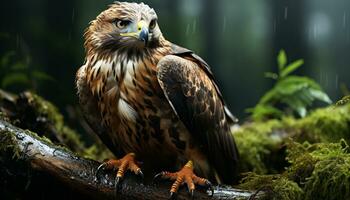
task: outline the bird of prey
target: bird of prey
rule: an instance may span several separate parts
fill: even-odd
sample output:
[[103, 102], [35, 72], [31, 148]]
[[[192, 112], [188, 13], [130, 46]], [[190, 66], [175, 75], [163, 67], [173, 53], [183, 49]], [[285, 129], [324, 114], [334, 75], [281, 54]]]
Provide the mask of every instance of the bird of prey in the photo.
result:
[[237, 173], [238, 153], [233, 136], [230, 131], [230, 126], [234, 123], [235, 119], [226, 106], [220, 91], [208, 64], [192, 51], [174, 44], [165, 39], [157, 22], [157, 15], [154, 9], [143, 3], [114, 2], [91, 22], [84, 35], [86, 55], [85, 62], [76, 75], [76, 84], [79, 98], [85, 118], [91, 127], [118, 159], [111, 159], [102, 164], [98, 169], [117, 169], [116, 184], [117, 186], [126, 171], [130, 170], [137, 174], [143, 174], [138, 161], [142, 161], [142, 171], [153, 175], [157, 172], [161, 172], [156, 176], [175, 181], [170, 191], [172, 195], [176, 193], [180, 185], [186, 183], [192, 194], [196, 185], [207, 186], [212, 185], [209, 181], [229, 184], [235, 182]]

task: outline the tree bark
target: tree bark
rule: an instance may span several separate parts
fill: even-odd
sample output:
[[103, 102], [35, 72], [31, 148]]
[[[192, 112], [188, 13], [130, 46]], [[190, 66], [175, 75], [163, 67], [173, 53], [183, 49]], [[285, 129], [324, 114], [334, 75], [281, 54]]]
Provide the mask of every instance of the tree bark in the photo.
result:
[[[143, 184], [141, 179], [131, 174], [127, 174], [121, 184], [117, 194], [114, 185], [114, 173], [109, 173], [102, 177], [96, 179], [95, 172], [100, 163], [96, 161], [80, 157], [75, 154], [64, 147], [58, 146], [38, 136], [34, 133], [18, 128], [3, 120], [0, 120], [0, 142], [1, 140], [0, 156], [4, 155], [4, 151], [8, 151], [8, 148], [11, 148], [12, 156], [11, 162], [20, 162], [24, 161], [24, 166], [30, 168], [30, 170], [38, 171], [49, 176], [51, 180], [59, 180], [59, 182], [71, 189], [77, 194], [93, 199], [114, 199], [117, 197], [121, 199], [169, 199], [169, 191], [171, 183], [167, 182], [163, 182], [156, 184]], [[195, 199], [209, 199], [213, 200], [220, 199], [249, 199], [253, 192], [245, 191], [232, 188], [228, 186], [215, 186], [214, 192], [214, 196], [210, 197], [206, 192], [198, 191], [195, 194]], [[191, 198], [184, 188], [178, 192], [177, 199], [186, 199]], [[6, 165], [1, 168], [7, 167], [12, 165]], [[1, 171], [9, 171], [10, 169]], [[4, 175], [0, 174], [1, 178]]]

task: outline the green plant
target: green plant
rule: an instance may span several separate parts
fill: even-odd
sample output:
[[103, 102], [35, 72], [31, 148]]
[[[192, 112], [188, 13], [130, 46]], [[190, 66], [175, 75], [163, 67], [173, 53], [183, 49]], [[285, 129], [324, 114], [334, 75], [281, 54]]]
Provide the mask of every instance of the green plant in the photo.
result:
[[[54, 80], [53, 78], [44, 72], [35, 67], [31, 65], [31, 58], [28, 52], [22, 52], [21, 50], [17, 51], [10, 50], [3, 53], [0, 57], [0, 87], [9, 90], [15, 90], [22, 91], [26, 89], [36, 90], [36, 87], [40, 81], [50, 81]], [[11, 41], [12, 39], [11, 37], [5, 34], [0, 37], [1, 40]]]
[[297, 76], [290, 74], [303, 65], [304, 61], [301, 59], [295, 61], [287, 65], [287, 55], [282, 49], [277, 57], [278, 69], [278, 73], [268, 72], [264, 75], [268, 78], [276, 80], [275, 86], [263, 96], [255, 107], [246, 110], [251, 113], [254, 120], [260, 120], [268, 118], [280, 118], [284, 114], [293, 114], [295, 113], [301, 117], [304, 117], [307, 113], [307, 107], [311, 106], [314, 101], [317, 100], [330, 104], [331, 102], [330, 98], [314, 80], [308, 77]]

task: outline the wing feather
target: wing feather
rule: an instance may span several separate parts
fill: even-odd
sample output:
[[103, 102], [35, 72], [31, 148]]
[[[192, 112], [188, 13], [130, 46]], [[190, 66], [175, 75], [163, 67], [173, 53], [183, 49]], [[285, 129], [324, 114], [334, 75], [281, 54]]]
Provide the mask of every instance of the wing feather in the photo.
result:
[[207, 155], [210, 163], [215, 168], [221, 179], [225, 183], [233, 183], [237, 174], [237, 169], [238, 153], [233, 136], [230, 132], [230, 126], [222, 98], [215, 84], [212, 79], [202, 67], [191, 57], [184, 56], [184, 58], [176, 55], [169, 55], [162, 58], [159, 62], [157, 66], [158, 71], [157, 75], [159, 83], [163, 91], [174, 111], [185, 125], [196, 141], [202, 148], [203, 152]]
[[205, 71], [207, 75], [211, 80], [224, 106], [225, 112], [226, 115], [230, 124], [236, 123], [238, 122], [238, 118], [235, 117], [227, 107], [222, 95], [221, 91], [220, 91], [217, 83], [209, 65], [199, 56], [192, 51], [188, 49], [181, 47], [175, 44], [172, 44], [172, 53], [173, 55], [177, 55], [181, 57], [186, 57], [197, 63], [201, 69], [202, 68]]

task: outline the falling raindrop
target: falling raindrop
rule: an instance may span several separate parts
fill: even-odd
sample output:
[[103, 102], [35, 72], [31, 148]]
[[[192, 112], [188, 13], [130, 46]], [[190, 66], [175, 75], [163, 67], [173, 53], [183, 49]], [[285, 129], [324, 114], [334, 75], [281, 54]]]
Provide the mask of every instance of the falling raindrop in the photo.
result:
[[343, 20], [343, 26], [345, 29], [346, 25], [347, 13], [345, 12], [344, 11]]
[[223, 27], [222, 32], [225, 33], [226, 29], [226, 16], [224, 16], [223, 21]]
[[273, 29], [274, 33], [276, 33], [276, 29], [277, 25], [276, 19], [274, 20]]
[[73, 7], [72, 14], [72, 19], [71, 17], [72, 24], [73, 24], [75, 17], [75, 9]]
[[196, 29], [196, 23], [197, 23], [195, 19], [193, 22], [192, 31], [192, 33], [195, 33]]
[[338, 74], [336, 74], [335, 79], [335, 88], [337, 91], [338, 87], [338, 82], [339, 84], [338, 78]]
[[314, 33], [313, 31], [314, 35], [313, 33], [314, 37], [315, 41], [317, 38], [317, 33], [318, 29], [316, 23], [314, 26]]
[[186, 29], [186, 35], [189, 35], [190, 24], [187, 24]]
[[287, 20], [288, 16], [288, 7], [285, 7], [284, 10], [284, 19]]

